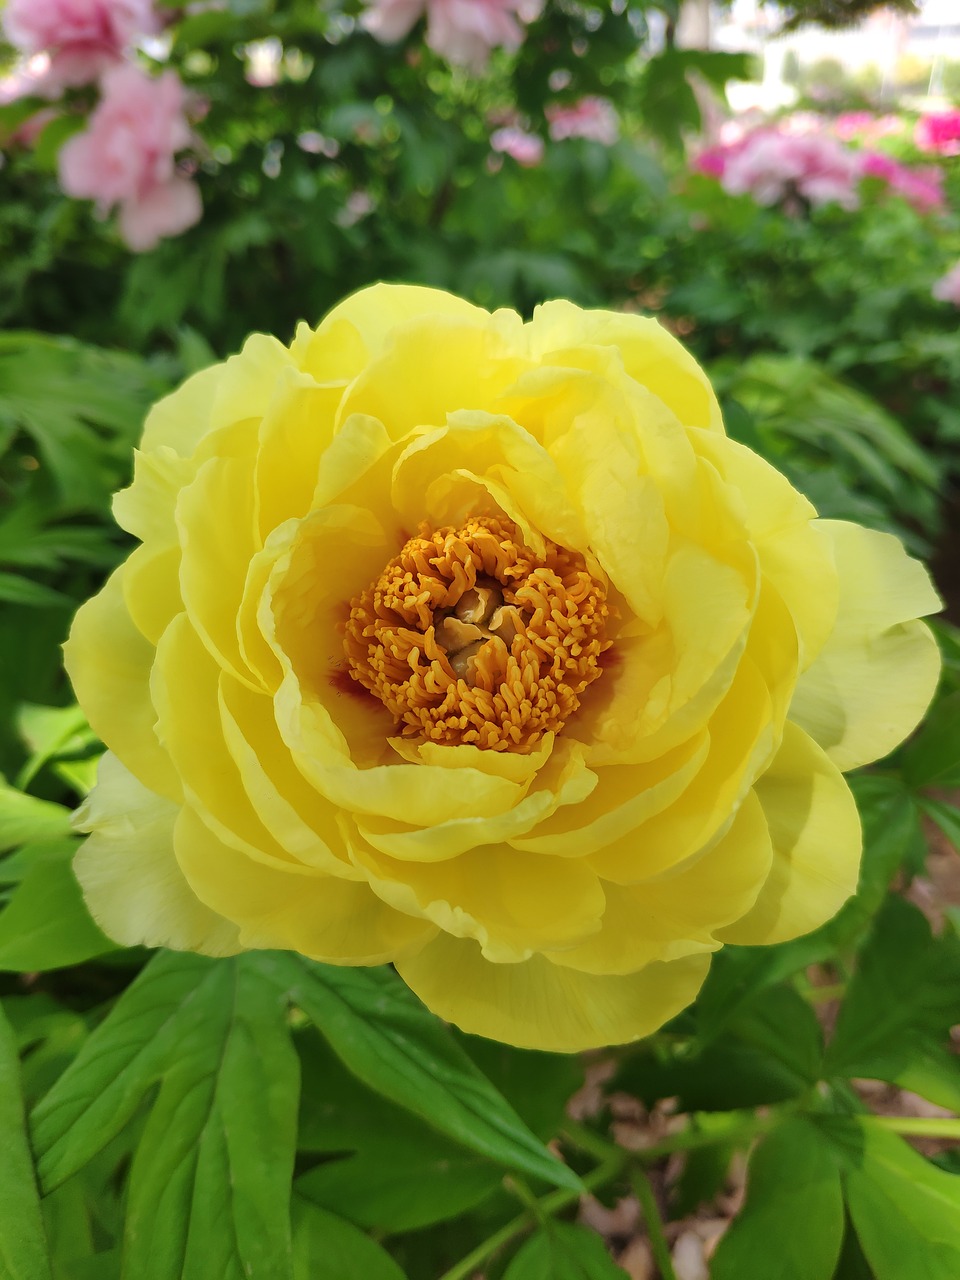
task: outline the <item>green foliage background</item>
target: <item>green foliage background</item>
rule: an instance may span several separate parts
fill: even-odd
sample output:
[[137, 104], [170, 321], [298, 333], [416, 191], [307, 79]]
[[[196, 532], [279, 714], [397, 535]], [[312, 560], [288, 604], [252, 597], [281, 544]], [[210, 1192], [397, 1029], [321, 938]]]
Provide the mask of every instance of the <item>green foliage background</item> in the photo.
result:
[[[823, 930], [778, 948], [723, 950], [696, 1005], [647, 1041], [614, 1053], [607, 1095], [623, 1090], [652, 1109], [672, 1098], [684, 1122], [653, 1147], [631, 1152], [612, 1141], [607, 1105], [587, 1122], [570, 1120], [565, 1104], [583, 1082], [586, 1063], [463, 1037], [425, 1011], [390, 971], [333, 969], [281, 952], [219, 960], [115, 948], [90, 921], [72, 874], [70, 812], [92, 785], [99, 747], [72, 701], [58, 654], [72, 611], [128, 550], [109, 518], [109, 495], [125, 483], [147, 406], [184, 375], [235, 349], [252, 328], [289, 337], [298, 318], [314, 321], [344, 293], [378, 278], [424, 282], [527, 312], [547, 296], [657, 311], [705, 361], [724, 399], [729, 431], [783, 468], [823, 511], [898, 532], [918, 554], [956, 555], [950, 524], [960, 438], [957, 312], [930, 297], [930, 284], [960, 257], [960, 182], [948, 171], [949, 211], [926, 217], [877, 187], [854, 215], [828, 207], [799, 219], [731, 197], [683, 163], [683, 133], [700, 122], [689, 71], [715, 85], [750, 72], [744, 57], [652, 48], [650, 28], [676, 21], [673, 4], [547, 5], [515, 58], [498, 55], [480, 80], [450, 69], [414, 36], [402, 50], [381, 47], [356, 28], [357, 9], [299, 0], [236, 0], [188, 17], [171, 5], [170, 60], [207, 104], [199, 175], [206, 215], [196, 229], [140, 258], [127, 253], [110, 225], [57, 193], [55, 151], [85, 103], [79, 94], [31, 152], [9, 148], [0, 180], [0, 771], [0, 1280], [468, 1280], [609, 1280], [623, 1274], [598, 1236], [572, 1220], [581, 1194], [637, 1196], [664, 1280], [672, 1280], [663, 1224], [712, 1201], [737, 1153], [751, 1153], [746, 1205], [713, 1257], [712, 1280], [954, 1280], [960, 1272], [960, 1154], [940, 1143], [929, 1160], [902, 1136], [960, 1136], [960, 1122], [874, 1116], [853, 1081], [881, 1080], [960, 1111], [960, 1066], [949, 1029], [960, 1021], [960, 916], [952, 909], [937, 934], [898, 890], [924, 869], [926, 822], [960, 838], [960, 632], [940, 622], [945, 678], [927, 726], [892, 758], [854, 780], [866, 832], [859, 893]], [[548, 142], [542, 165], [527, 170], [489, 150], [490, 119], [509, 111], [547, 139], [546, 103], [609, 96], [622, 115], [619, 143]], [[270, 37], [285, 48], [279, 83], [256, 89], [245, 80], [245, 48]], [[828, 1036], [816, 1012], [826, 993], [839, 1007]], [[683, 1172], [664, 1194], [663, 1163], [680, 1153]], [[0, 137], [23, 117], [17, 106], [0, 108]]]

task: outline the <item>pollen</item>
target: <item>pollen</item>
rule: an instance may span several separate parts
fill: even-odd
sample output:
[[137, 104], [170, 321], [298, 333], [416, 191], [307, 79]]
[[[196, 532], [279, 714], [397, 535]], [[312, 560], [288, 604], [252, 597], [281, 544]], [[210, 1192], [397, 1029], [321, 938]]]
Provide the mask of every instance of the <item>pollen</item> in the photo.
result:
[[542, 555], [524, 546], [516, 525], [505, 519], [476, 516], [458, 528], [422, 526], [372, 584], [352, 599], [343, 642], [351, 678], [379, 699], [396, 720], [403, 736], [448, 745], [468, 744], [497, 751], [527, 751], [547, 733], [558, 733], [578, 708], [583, 691], [602, 674], [601, 656], [610, 645], [605, 629], [610, 613], [604, 585], [588, 572], [582, 555], [546, 540]]

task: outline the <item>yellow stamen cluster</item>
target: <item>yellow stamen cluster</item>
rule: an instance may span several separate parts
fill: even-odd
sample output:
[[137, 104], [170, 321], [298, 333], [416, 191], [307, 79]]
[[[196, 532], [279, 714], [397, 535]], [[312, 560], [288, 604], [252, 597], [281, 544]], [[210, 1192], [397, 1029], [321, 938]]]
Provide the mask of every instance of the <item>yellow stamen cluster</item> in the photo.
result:
[[608, 611], [604, 586], [587, 572], [583, 557], [548, 540], [542, 557], [523, 545], [516, 525], [504, 519], [476, 517], [458, 528], [421, 529], [388, 564], [377, 580], [352, 600], [344, 643], [351, 677], [378, 698], [397, 720], [404, 735], [449, 745], [468, 744], [499, 751], [531, 749], [546, 732], [557, 733], [579, 705], [581, 693], [601, 674], [600, 655], [610, 646], [605, 634]]

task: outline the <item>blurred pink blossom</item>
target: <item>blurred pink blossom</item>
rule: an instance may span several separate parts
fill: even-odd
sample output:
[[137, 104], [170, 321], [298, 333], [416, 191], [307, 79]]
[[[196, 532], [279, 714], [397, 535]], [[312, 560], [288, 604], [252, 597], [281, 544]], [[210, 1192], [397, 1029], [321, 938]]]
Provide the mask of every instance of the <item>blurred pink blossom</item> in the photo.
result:
[[832, 130], [836, 136], [845, 141], [849, 141], [857, 138], [871, 140], [902, 133], [904, 129], [904, 121], [899, 117], [890, 113], [879, 117], [868, 111], [855, 111], [842, 113], [836, 117], [832, 124]]
[[958, 262], [948, 273], [936, 281], [932, 288], [932, 293], [935, 298], [941, 301], [951, 302], [956, 306], [960, 307], [960, 262]]
[[492, 150], [508, 155], [523, 167], [531, 168], [540, 165], [544, 155], [544, 141], [537, 135], [529, 133], [518, 127], [509, 126], [495, 130], [490, 139]]
[[49, 53], [50, 65], [43, 82], [43, 92], [55, 96], [66, 87], [90, 83], [120, 59], [137, 36], [154, 32], [157, 26], [150, 0], [8, 0], [2, 15], [2, 29], [7, 40], [24, 54]]
[[749, 136], [727, 159], [722, 172], [721, 183], [729, 194], [750, 194], [758, 204], [772, 205], [790, 196], [798, 196], [815, 206], [834, 202], [851, 211], [859, 205], [857, 183], [859, 176], [859, 163], [856, 155], [831, 138], [814, 134], [784, 135], [772, 130], [760, 130]]
[[490, 51], [497, 46], [515, 50], [522, 42], [524, 33], [522, 24], [532, 20], [539, 10], [539, 0], [367, 0], [368, 6], [363, 17], [363, 25], [383, 43], [394, 43], [406, 36], [424, 12], [427, 18], [426, 42], [433, 50], [452, 63], [463, 65], [480, 72], [487, 63]]
[[184, 88], [172, 70], [154, 79], [130, 64], [114, 67], [103, 76], [101, 100], [90, 117], [87, 129], [66, 142], [59, 153], [60, 186], [70, 196], [95, 200], [102, 213], [119, 205], [119, 228], [131, 249], [139, 252], [152, 248], [160, 238], [178, 234], [199, 220], [202, 210], [197, 186], [176, 172], [175, 153], [191, 144], [191, 132], [184, 115]]
[[942, 208], [944, 204], [943, 185], [943, 175], [940, 169], [933, 167], [912, 170], [901, 164], [885, 153], [868, 151], [861, 153], [861, 167], [864, 176], [879, 178], [886, 182], [891, 189], [899, 193], [921, 213]]
[[931, 114], [921, 118], [916, 124], [914, 136], [916, 144], [921, 150], [942, 155], [960, 155], [960, 110], [953, 109], [947, 111]]
[[609, 100], [596, 96], [586, 96], [571, 106], [556, 104], [548, 105], [545, 110], [549, 125], [550, 136], [555, 141], [578, 137], [597, 142], [606, 146], [612, 146], [619, 138], [619, 124], [617, 114]]

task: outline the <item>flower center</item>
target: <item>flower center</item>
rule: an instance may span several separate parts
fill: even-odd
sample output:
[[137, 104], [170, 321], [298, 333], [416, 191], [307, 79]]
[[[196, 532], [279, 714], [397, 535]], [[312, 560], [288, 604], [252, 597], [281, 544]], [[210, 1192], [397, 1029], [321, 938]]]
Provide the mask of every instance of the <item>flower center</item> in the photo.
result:
[[558, 733], [578, 706], [582, 692], [601, 674], [600, 655], [611, 645], [604, 633], [609, 612], [604, 586], [590, 575], [581, 556], [548, 540], [542, 557], [523, 545], [517, 527], [508, 520], [477, 516], [459, 528], [445, 527], [431, 532], [426, 524], [385, 567], [378, 579], [351, 601], [344, 642], [351, 677], [377, 696], [398, 721], [404, 735], [450, 745], [469, 744], [498, 751], [531, 749], [546, 732]]

